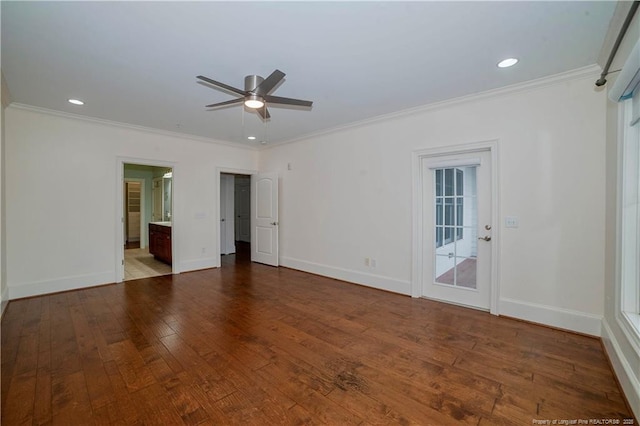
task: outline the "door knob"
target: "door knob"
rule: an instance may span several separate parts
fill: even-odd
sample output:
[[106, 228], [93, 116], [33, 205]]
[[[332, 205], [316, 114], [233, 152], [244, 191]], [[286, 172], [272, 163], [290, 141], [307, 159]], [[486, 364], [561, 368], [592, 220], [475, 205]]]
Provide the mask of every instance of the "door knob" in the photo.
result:
[[278, 222], [272, 222], [271, 225], [276, 226], [278, 225]]
[[478, 237], [479, 240], [490, 241], [491, 241], [491, 236], [486, 236], [482, 237]]

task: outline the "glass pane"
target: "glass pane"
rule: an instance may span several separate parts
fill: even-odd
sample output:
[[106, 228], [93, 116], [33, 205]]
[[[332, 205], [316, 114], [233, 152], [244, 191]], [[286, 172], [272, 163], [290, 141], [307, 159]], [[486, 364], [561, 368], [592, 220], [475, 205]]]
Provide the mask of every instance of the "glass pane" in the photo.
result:
[[[463, 228], [462, 238], [461, 238], [456, 241], [456, 246], [455, 255], [459, 257], [468, 258], [477, 256], [477, 246], [478, 242], [477, 237], [477, 228], [467, 228]], [[457, 228], [456, 231], [457, 231], [462, 228]]]
[[[446, 244], [436, 248], [436, 255], [441, 256], [453, 257], [455, 256], [454, 247], [453, 245], [444, 243]], [[442, 233], [444, 229], [445, 228], [439, 228], [440, 232]]]
[[444, 244], [448, 244], [452, 242], [453, 242], [453, 228], [451, 227], [445, 227], [444, 230]]
[[438, 197], [435, 201], [436, 206], [435, 207], [436, 212], [435, 223], [437, 225], [443, 225], [443, 199]]
[[457, 194], [459, 195], [476, 196], [476, 167], [463, 167], [464, 172], [463, 177], [463, 192]]
[[442, 196], [442, 176], [443, 172], [442, 169], [437, 169], [439, 170], [435, 170], [435, 176], [436, 196]]
[[437, 283], [467, 288], [476, 289], [476, 274], [478, 235], [477, 226], [476, 167], [462, 167], [435, 170], [434, 224], [435, 236], [435, 260], [434, 278]]
[[477, 262], [476, 258], [457, 258], [457, 261], [455, 277], [456, 278], [455, 283], [456, 286], [469, 288], [476, 289], [476, 270]]
[[444, 224], [450, 226], [451, 226], [455, 225], [454, 218], [454, 199], [452, 198], [445, 198], [445, 208], [444, 212], [445, 216], [445, 220]]
[[454, 169], [444, 169], [444, 182], [445, 196], [453, 196], [454, 194]]
[[455, 281], [455, 257], [436, 255], [435, 282], [443, 284], [449, 284], [453, 285]]

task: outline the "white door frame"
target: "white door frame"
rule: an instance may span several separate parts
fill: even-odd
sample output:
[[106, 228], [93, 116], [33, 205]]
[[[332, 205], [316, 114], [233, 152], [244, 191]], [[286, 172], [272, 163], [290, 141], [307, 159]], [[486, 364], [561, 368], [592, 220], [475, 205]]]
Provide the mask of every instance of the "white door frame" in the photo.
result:
[[[141, 178], [124, 178], [124, 182], [136, 182], [140, 183], [141, 194], [140, 207], [140, 248], [145, 248], [147, 243], [146, 238], [146, 234], [144, 231], [145, 213], [146, 215], [145, 206], [145, 180]], [[124, 200], [122, 204], [124, 205]], [[125, 215], [127, 213], [125, 210]], [[124, 206], [126, 209], [127, 206]]]
[[425, 225], [423, 221], [424, 204], [423, 195], [423, 170], [421, 163], [423, 159], [472, 153], [482, 151], [489, 151], [492, 165], [491, 172], [491, 223], [493, 224], [492, 235], [491, 253], [490, 314], [499, 315], [498, 303], [499, 297], [499, 279], [498, 272], [500, 239], [498, 170], [499, 166], [498, 159], [498, 140], [490, 140], [481, 142], [433, 148], [419, 150], [412, 152], [412, 215], [412, 264], [411, 297], [422, 297], [423, 267], [425, 249], [423, 241], [423, 233]]
[[[220, 211], [220, 196], [221, 174], [235, 174], [252, 176], [253, 175], [258, 174], [258, 170], [228, 168], [224, 167], [216, 167], [214, 194], [216, 202], [215, 215], [215, 223], [218, 224], [216, 233], [213, 237], [215, 241], [214, 245], [217, 251], [217, 267], [221, 267], [221, 249], [220, 228], [219, 226], [221, 218]], [[252, 240], [251, 244], [253, 244]]]
[[221, 183], [220, 188], [221, 192], [220, 203], [220, 210], [221, 214], [220, 225], [221, 254], [232, 254], [236, 252], [235, 241], [235, 174], [221, 174]]
[[115, 215], [115, 233], [116, 237], [115, 252], [115, 272], [116, 270], [115, 282], [119, 283], [124, 281], [124, 229], [123, 225], [124, 181], [124, 164], [136, 164], [166, 168], [171, 168], [173, 173], [172, 184], [172, 274], [176, 274], [180, 273], [179, 266], [178, 268], [180, 255], [177, 249], [178, 245], [176, 235], [179, 235], [180, 224], [179, 217], [175, 218], [175, 206], [180, 203], [176, 203], [176, 194], [179, 196], [181, 192], [175, 191], [177, 163], [165, 161], [130, 157], [122, 157], [118, 156], [116, 159], [116, 192]]

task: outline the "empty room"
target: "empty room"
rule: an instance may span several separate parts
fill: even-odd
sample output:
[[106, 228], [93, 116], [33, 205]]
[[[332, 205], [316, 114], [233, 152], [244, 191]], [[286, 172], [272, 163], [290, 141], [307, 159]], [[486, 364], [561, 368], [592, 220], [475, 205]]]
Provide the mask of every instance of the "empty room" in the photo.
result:
[[484, 1], [34, 2], [4, 1], [0, 3], [1, 34], [0, 267], [1, 339], [0, 421], [3, 425], [42, 424], [274, 425], [279, 424], [414, 424], [418, 425], [637, 424], [640, 413], [640, 17], [637, 1]]

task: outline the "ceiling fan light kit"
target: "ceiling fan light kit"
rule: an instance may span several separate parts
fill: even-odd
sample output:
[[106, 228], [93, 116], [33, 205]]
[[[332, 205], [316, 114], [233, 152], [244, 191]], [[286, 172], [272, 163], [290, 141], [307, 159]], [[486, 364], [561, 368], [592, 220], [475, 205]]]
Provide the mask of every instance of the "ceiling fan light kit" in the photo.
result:
[[245, 98], [244, 105], [249, 108], [255, 109], [257, 108], [261, 108], [264, 106], [264, 102], [261, 97], [259, 97], [256, 95], [250, 95]]
[[267, 103], [271, 106], [282, 105], [290, 105], [311, 108], [312, 101], [274, 96], [269, 94], [280, 84], [285, 75], [281, 70], [276, 70], [265, 79], [257, 75], [250, 75], [245, 77], [244, 84], [244, 90], [239, 89], [200, 75], [196, 78], [216, 87], [235, 94], [242, 97], [214, 104], [207, 105], [206, 108], [215, 108], [241, 104], [256, 111], [260, 115], [263, 120], [269, 119], [270, 115], [267, 109]]

